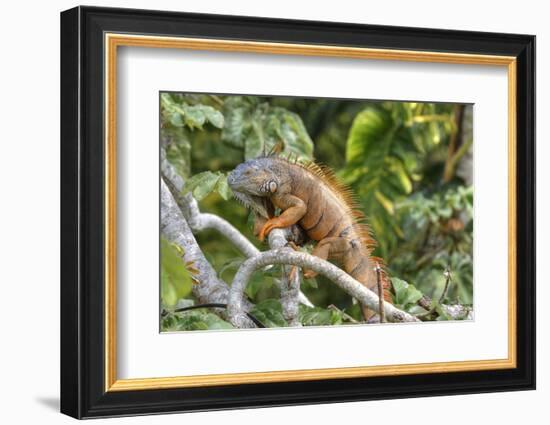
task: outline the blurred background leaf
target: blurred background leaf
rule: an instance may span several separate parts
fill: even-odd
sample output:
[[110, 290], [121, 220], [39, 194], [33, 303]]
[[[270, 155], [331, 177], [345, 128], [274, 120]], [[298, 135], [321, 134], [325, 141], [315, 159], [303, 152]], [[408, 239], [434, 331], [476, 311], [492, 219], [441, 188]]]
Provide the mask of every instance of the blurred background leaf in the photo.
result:
[[161, 296], [163, 305], [168, 306], [173, 306], [181, 299], [187, 297], [191, 293], [192, 285], [192, 273], [187, 268], [182, 260], [183, 254], [183, 248], [169, 242], [165, 238], [161, 237]]
[[223, 141], [235, 147], [244, 149], [244, 158], [248, 159], [257, 157], [270, 151], [277, 143], [282, 142], [282, 154], [293, 154], [300, 158], [312, 158], [313, 150], [313, 144], [301, 119], [298, 115], [282, 107], [273, 106], [257, 97], [245, 96], [233, 96], [225, 100], [223, 109], [226, 119], [226, 124], [221, 135]]

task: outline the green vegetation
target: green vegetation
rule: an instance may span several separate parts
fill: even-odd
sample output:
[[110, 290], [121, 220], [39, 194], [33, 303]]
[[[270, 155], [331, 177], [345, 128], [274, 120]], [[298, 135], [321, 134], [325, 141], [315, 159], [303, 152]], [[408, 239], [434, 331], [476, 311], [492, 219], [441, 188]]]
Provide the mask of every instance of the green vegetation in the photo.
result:
[[[223, 216], [261, 249], [265, 249], [252, 235], [249, 212], [232, 198], [225, 176], [238, 164], [268, 151], [282, 141], [283, 153], [329, 165], [344, 182], [351, 186], [379, 244], [374, 254], [385, 259], [392, 280], [395, 305], [412, 313], [426, 312], [415, 304], [423, 294], [438, 300], [445, 287], [444, 269], [450, 267], [452, 280], [443, 302], [470, 305], [473, 301], [472, 275], [473, 189], [467, 163], [472, 140], [471, 123], [471, 108], [463, 105], [277, 97], [190, 95], [163, 93], [161, 97], [161, 139], [169, 160], [187, 180], [186, 186], [200, 202], [201, 210]], [[302, 282], [302, 289], [316, 307], [300, 307], [300, 320], [305, 325], [321, 325], [355, 323], [362, 320], [359, 306], [334, 284], [322, 277]], [[166, 311], [194, 303], [191, 293], [192, 272], [183, 265], [178, 255], [180, 249], [162, 240], [161, 300]], [[256, 305], [252, 313], [268, 326], [285, 326], [278, 291], [272, 280], [281, 274], [280, 267], [273, 267], [267, 272], [256, 272], [247, 289], [247, 295]], [[212, 230], [197, 235], [197, 239], [206, 256], [222, 278], [229, 283], [244, 258], [229, 242]], [[232, 327], [208, 309], [197, 309], [183, 313], [166, 315], [162, 321], [162, 330], [223, 329]]]

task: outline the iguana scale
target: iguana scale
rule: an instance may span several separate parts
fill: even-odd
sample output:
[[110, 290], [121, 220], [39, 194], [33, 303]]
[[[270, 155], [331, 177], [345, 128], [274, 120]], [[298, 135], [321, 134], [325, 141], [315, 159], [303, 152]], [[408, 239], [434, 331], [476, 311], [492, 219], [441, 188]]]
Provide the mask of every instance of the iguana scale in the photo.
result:
[[[341, 183], [330, 169], [311, 162], [292, 161], [274, 154], [246, 161], [238, 166], [228, 175], [228, 182], [236, 198], [249, 208], [253, 209], [260, 220], [259, 237], [262, 241], [274, 228], [282, 228], [298, 224], [310, 239], [317, 242], [311, 255], [327, 260], [334, 260], [349, 274], [368, 288], [378, 293], [375, 267], [382, 264], [381, 260], [371, 255], [375, 242], [350, 189]], [[383, 271], [381, 277], [384, 289], [384, 300], [391, 302], [389, 291], [389, 280]], [[366, 321], [375, 314], [372, 310], [363, 308]], [[304, 273], [305, 278], [315, 277], [316, 273], [307, 269]], [[273, 216], [274, 206], [282, 211], [279, 216]]]

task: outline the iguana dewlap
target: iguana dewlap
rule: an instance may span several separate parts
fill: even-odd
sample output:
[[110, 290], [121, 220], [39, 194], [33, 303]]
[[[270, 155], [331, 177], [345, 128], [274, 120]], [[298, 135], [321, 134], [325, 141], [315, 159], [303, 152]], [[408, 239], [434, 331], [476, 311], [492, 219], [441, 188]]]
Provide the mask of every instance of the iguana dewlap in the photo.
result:
[[[364, 215], [359, 211], [350, 189], [339, 182], [330, 169], [311, 163], [293, 162], [275, 155], [249, 160], [237, 166], [228, 177], [228, 183], [238, 200], [264, 218], [265, 222], [259, 232], [259, 237], [262, 241], [274, 228], [282, 228], [297, 224], [302, 228], [310, 239], [318, 241], [311, 255], [327, 260], [333, 260], [339, 263], [346, 272], [371, 290], [378, 292], [375, 267], [381, 260], [371, 256], [374, 245], [374, 241], [370, 235], [368, 226], [364, 223]], [[387, 290], [389, 286], [387, 278], [383, 273], [384, 295], [385, 301], [391, 301], [391, 296]], [[365, 319], [369, 319], [375, 313], [371, 310], [364, 309]], [[309, 278], [315, 276], [314, 271], [304, 271], [304, 277]], [[274, 206], [282, 211], [278, 217], [273, 216]]]

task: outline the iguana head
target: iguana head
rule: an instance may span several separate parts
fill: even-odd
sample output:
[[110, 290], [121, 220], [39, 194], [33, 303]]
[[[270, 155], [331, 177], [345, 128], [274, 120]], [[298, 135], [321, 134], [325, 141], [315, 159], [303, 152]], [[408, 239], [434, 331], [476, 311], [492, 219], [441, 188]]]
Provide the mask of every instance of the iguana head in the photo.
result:
[[275, 173], [271, 169], [272, 161], [268, 158], [252, 159], [238, 165], [229, 175], [227, 180], [236, 198], [248, 208], [252, 209], [263, 217], [270, 218], [269, 212], [271, 204], [269, 197], [276, 192], [280, 184], [279, 179]]

